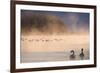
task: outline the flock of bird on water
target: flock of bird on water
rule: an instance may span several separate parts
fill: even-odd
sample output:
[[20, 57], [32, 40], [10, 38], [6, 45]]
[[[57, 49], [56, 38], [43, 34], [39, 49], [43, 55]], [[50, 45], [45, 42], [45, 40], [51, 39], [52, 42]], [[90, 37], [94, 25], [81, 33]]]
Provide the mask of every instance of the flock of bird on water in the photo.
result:
[[41, 41], [43, 42], [56, 41], [60, 41], [64, 39], [58, 39], [54, 38], [53, 40], [48, 39], [50, 40], [46, 39], [33, 39], [29, 40], [25, 38], [26, 39], [21, 38], [22, 41], [26, 41], [26, 40], [30, 42], [36, 41], [37, 42]]

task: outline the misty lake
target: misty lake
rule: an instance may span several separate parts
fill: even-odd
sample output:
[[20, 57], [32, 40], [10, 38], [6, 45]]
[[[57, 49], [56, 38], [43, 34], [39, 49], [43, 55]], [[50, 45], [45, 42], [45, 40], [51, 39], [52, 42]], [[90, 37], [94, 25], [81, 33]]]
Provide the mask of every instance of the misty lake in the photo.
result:
[[[64, 35], [62, 36], [23, 36], [21, 42], [21, 63], [39, 62], [43, 62], [56, 61], [62, 61], [77, 60], [85, 60], [89, 59], [89, 37], [86, 35]], [[71, 52], [69, 51], [74, 50], [75, 54], [75, 58], [71, 59], [70, 56]], [[85, 50], [83, 51], [85, 56], [84, 57], [80, 57], [79, 55], [81, 51], [81, 47], [82, 48]]]

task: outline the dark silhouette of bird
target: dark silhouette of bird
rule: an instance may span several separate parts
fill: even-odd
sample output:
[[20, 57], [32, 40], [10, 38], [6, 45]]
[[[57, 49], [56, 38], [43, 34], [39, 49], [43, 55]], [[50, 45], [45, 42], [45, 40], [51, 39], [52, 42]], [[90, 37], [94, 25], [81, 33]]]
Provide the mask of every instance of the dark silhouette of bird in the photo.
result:
[[73, 49], [72, 51], [71, 49], [70, 54], [71, 52], [70, 59], [74, 59], [75, 57], [75, 53]]
[[83, 49], [82, 47], [81, 52], [79, 55], [82, 61], [84, 58], [84, 54]]
[[81, 52], [79, 55], [82, 59], [84, 56], [83, 48], [82, 47]]

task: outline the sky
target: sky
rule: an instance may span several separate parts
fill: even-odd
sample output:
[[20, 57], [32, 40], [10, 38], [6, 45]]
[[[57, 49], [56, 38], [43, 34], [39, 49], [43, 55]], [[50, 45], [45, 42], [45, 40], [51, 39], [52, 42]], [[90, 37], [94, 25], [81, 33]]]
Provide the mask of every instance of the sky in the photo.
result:
[[[26, 27], [25, 31], [26, 29], [30, 29], [29, 30], [34, 28], [30, 27], [35, 25], [35, 28], [42, 29], [43, 32], [44, 26], [45, 26], [49, 24], [51, 23], [51, 28], [49, 29], [55, 28], [55, 30], [58, 30], [59, 28], [56, 29], [56, 24], [60, 25], [61, 26], [57, 26], [57, 27], [61, 27], [63, 26], [66, 28], [63, 28], [69, 32], [77, 33], [81, 32], [80, 33], [82, 32], [83, 33], [88, 33], [89, 31], [89, 19], [90, 21], [89, 15], [90, 17], [89, 13], [84, 13], [80, 12], [82, 13], [76, 12], [62, 12], [58, 11], [60, 12], [56, 11], [58, 12], [54, 11], [44, 11], [30, 10], [21, 10], [21, 25], [22, 29]], [[45, 28], [45, 30], [47, 30], [50, 28], [46, 27]], [[34, 24], [37, 23], [36, 25]], [[36, 27], [37, 26], [39, 27]]]

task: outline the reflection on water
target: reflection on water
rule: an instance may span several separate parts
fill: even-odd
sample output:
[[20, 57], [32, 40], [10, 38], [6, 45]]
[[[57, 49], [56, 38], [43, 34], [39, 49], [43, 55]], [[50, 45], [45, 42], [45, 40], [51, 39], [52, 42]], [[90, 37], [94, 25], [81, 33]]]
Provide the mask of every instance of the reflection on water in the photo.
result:
[[21, 63], [25, 63], [34, 62], [43, 62], [56, 61], [63, 61], [76, 60], [85, 60], [89, 59], [89, 51], [87, 50], [84, 51], [84, 56], [80, 56], [80, 51], [79, 50], [75, 50], [75, 54], [74, 52], [75, 56], [73, 57], [71, 57], [71, 55], [70, 51], [66, 52], [39, 52], [27, 53], [23, 52], [25, 53], [22, 53], [21, 58]]

